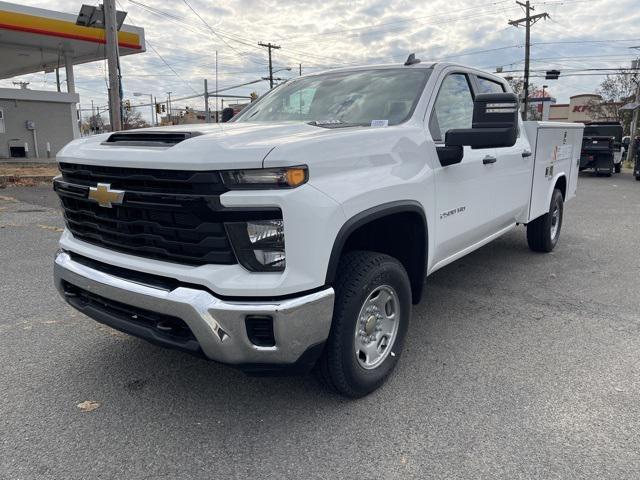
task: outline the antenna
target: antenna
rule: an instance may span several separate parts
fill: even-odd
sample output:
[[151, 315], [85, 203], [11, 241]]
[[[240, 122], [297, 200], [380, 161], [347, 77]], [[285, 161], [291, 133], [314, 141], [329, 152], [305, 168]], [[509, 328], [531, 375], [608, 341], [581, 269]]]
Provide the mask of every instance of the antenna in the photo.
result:
[[415, 55], [415, 53], [411, 53], [408, 57], [404, 64], [406, 66], [408, 66], [420, 63], [422, 61], [421, 60], [416, 58]]

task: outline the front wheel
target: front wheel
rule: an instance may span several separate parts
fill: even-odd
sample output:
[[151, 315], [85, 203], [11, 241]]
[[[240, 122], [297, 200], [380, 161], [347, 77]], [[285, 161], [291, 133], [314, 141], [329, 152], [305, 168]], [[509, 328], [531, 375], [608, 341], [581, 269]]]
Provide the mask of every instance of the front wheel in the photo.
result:
[[541, 216], [530, 222], [527, 226], [527, 239], [530, 250], [540, 252], [551, 252], [557, 244], [561, 229], [563, 217], [563, 197], [560, 189], [554, 189], [551, 200], [549, 212]]
[[348, 252], [340, 261], [335, 285], [336, 295], [331, 331], [323, 354], [317, 366], [317, 371], [323, 381], [342, 395], [353, 398], [363, 397], [381, 386], [395, 367], [401, 354], [411, 314], [411, 287], [407, 272], [399, 261], [385, 254], [363, 251]]

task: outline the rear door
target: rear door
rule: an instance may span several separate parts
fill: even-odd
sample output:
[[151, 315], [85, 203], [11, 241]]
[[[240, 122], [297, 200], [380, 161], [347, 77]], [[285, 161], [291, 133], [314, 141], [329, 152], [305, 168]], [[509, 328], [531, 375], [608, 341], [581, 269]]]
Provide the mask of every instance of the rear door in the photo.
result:
[[[534, 158], [528, 141], [523, 132], [522, 120], [520, 120], [519, 131], [516, 143], [510, 147], [501, 147], [496, 149], [496, 162], [488, 167], [492, 174], [491, 187], [493, 194], [493, 208], [498, 229], [505, 228], [515, 223], [526, 219], [530, 193]], [[474, 86], [477, 94], [484, 93], [502, 93], [506, 91], [503, 83], [487, 77], [475, 76]]]
[[[435, 233], [437, 246], [434, 253], [434, 264], [443, 261], [480, 241], [495, 232], [492, 185], [494, 176], [490, 167], [496, 155], [496, 149], [474, 149], [464, 146], [464, 157], [460, 163], [444, 167], [438, 165], [435, 170], [436, 200], [436, 218]], [[450, 71], [441, 81], [436, 99], [429, 116], [429, 130], [436, 146], [444, 144], [446, 132], [451, 129], [472, 128], [473, 94], [469, 73]]]

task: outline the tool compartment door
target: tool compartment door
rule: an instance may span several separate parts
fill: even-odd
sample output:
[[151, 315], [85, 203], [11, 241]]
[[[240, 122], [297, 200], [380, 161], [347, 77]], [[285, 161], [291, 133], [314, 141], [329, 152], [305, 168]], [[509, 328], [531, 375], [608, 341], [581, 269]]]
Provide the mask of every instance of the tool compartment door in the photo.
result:
[[582, 137], [584, 125], [582, 124], [551, 122], [525, 122], [524, 126], [535, 156], [533, 168], [528, 222], [548, 212], [551, 195], [555, 184], [559, 177], [566, 176], [567, 188], [565, 201], [573, 198], [576, 194]]

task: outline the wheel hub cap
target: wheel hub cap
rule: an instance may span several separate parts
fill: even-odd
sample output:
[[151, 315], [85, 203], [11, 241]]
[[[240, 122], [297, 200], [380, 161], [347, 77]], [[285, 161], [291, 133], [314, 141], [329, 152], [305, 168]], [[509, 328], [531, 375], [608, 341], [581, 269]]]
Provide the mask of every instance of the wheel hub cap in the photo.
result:
[[371, 292], [363, 304], [358, 317], [354, 339], [355, 355], [360, 365], [366, 369], [373, 369], [380, 365], [390, 353], [397, 335], [400, 318], [399, 302], [397, 294], [393, 288], [387, 285], [378, 287]]
[[554, 205], [556, 206], [552, 212], [551, 221], [551, 239], [554, 240], [557, 235], [559, 226], [560, 215], [560, 211], [558, 205]]

